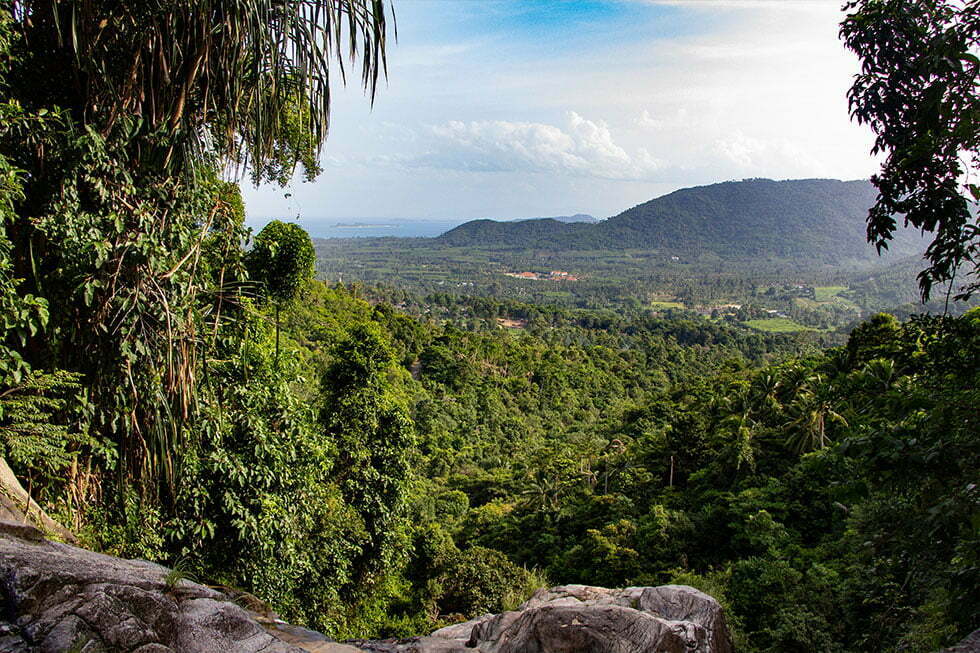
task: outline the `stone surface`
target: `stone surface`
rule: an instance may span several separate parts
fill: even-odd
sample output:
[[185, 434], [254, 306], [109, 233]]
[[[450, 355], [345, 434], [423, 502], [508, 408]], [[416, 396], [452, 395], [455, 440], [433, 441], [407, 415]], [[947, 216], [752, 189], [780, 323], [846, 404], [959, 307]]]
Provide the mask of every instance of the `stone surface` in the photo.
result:
[[[706, 651], [704, 631], [688, 624], [678, 624], [629, 608], [612, 605], [592, 606], [555, 605], [536, 608], [520, 612], [516, 619], [490, 622], [490, 627], [474, 636], [480, 649], [489, 653], [627, 653], [653, 651], [665, 653], [685, 653], [689, 651]], [[503, 628], [493, 628], [502, 622]]]
[[483, 616], [465, 623], [453, 625], [436, 631], [429, 636], [398, 640], [362, 641], [350, 642], [363, 650], [379, 653], [649, 653], [730, 653], [734, 651], [720, 605], [710, 596], [686, 586], [641, 587], [616, 590], [580, 585], [570, 585], [539, 591], [515, 611]]
[[[734, 650], [721, 606], [710, 596], [691, 587], [675, 585], [613, 589], [580, 585], [568, 585], [538, 591], [518, 609], [520, 613], [549, 608], [549, 617], [530, 624], [527, 620], [517, 623], [515, 613], [505, 613], [480, 628], [495, 630], [491, 633], [475, 631], [471, 642], [496, 640], [513, 636], [512, 630], [549, 631], [556, 627], [562, 633], [578, 629], [574, 621], [585, 623], [583, 615], [593, 613], [596, 620], [587, 630], [611, 633], [606, 649], [597, 643], [578, 650], [642, 651], [650, 637], [660, 638], [663, 643], [655, 645], [669, 651], [678, 637], [687, 648], [677, 650], [717, 653], [730, 653]], [[605, 624], [612, 617], [630, 626]], [[603, 610], [599, 608], [621, 608], [613, 611]], [[565, 650], [556, 646], [555, 651]]]
[[496, 617], [492, 614], [486, 614], [468, 621], [447, 626], [431, 633], [429, 637], [432, 637], [465, 642], [469, 640], [474, 627]]
[[318, 632], [303, 627], [291, 625], [280, 621], [270, 623], [262, 622], [266, 629], [280, 639], [288, 643], [311, 653], [357, 653], [361, 650], [349, 644], [339, 643]]
[[942, 650], [938, 653], [980, 653], [980, 630], [976, 630], [956, 645]]
[[18, 524], [33, 526], [50, 535], [56, 536], [60, 540], [72, 543], [77, 542], [74, 534], [49, 517], [37, 503], [30, 496], [20, 483], [4, 458], [0, 455], [0, 520]]
[[667, 585], [658, 587], [646, 588], [640, 593], [639, 606], [641, 610], [655, 614], [669, 620], [693, 622], [705, 628], [708, 649], [720, 653], [731, 653], [735, 650], [725, 620], [723, 610], [717, 601], [709, 595], [688, 586]]
[[516, 610], [448, 626], [423, 637], [338, 643], [315, 631], [285, 623], [256, 597], [227, 588], [221, 591], [184, 580], [167, 581], [169, 569], [144, 561], [119, 559], [44, 539], [41, 531], [24, 524], [0, 523], [0, 653], [24, 653], [122, 651], [134, 653], [359, 653], [734, 653], [721, 607], [712, 597], [687, 586], [639, 587], [618, 590], [576, 585], [540, 590]]
[[222, 653], [303, 653], [300, 649], [270, 634], [252, 615], [218, 591], [184, 580], [169, 587], [165, 581], [168, 569], [149, 562], [115, 558], [60, 543], [43, 540], [20, 524], [0, 522], [0, 592], [4, 609], [0, 617], [0, 650], [15, 653], [52, 653], [64, 651], [130, 651], [141, 653], [201, 653], [218, 651]]

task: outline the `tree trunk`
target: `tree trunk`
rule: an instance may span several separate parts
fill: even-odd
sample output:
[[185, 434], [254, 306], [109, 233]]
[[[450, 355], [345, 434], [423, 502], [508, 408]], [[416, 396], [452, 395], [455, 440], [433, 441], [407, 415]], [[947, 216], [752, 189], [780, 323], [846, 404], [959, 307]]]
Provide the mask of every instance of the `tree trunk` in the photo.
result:
[[0, 456], [0, 520], [31, 524], [48, 534], [52, 534], [70, 543], [78, 542], [75, 535], [67, 529], [47, 515], [40, 506], [30, 496], [16, 477], [4, 458]]

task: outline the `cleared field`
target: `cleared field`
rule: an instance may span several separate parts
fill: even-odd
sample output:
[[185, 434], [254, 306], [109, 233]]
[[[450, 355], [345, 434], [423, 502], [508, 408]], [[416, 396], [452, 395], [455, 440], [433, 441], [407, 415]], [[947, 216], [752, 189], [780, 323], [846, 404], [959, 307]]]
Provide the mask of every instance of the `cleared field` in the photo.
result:
[[793, 303], [797, 306], [808, 309], [815, 309], [820, 307], [822, 303], [808, 298], [798, 297], [793, 298]]
[[683, 309], [684, 307], [683, 303], [674, 301], [650, 301], [649, 304], [650, 308], [655, 309], [669, 309], [667, 308]]
[[763, 319], [755, 319], [744, 322], [746, 326], [763, 331], [774, 333], [787, 333], [805, 331], [816, 331], [817, 329], [805, 326], [787, 318], [767, 318]]
[[844, 286], [814, 286], [814, 297], [817, 302], [823, 302], [830, 301], [840, 293], [848, 289]]
[[838, 296], [833, 298], [833, 302], [846, 308], [858, 311], [860, 310], [860, 306], [854, 302], [844, 297]]

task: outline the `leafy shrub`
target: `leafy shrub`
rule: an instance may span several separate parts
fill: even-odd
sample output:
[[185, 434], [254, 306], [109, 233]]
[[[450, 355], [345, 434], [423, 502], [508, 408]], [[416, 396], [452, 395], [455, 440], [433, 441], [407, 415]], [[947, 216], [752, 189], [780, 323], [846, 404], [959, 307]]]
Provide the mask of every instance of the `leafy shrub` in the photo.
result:
[[540, 574], [515, 565], [503, 553], [483, 547], [475, 546], [451, 556], [445, 565], [445, 570], [438, 580], [441, 590], [436, 600], [441, 614], [459, 614], [469, 618], [487, 613], [496, 613], [514, 607], [542, 585], [543, 578]]

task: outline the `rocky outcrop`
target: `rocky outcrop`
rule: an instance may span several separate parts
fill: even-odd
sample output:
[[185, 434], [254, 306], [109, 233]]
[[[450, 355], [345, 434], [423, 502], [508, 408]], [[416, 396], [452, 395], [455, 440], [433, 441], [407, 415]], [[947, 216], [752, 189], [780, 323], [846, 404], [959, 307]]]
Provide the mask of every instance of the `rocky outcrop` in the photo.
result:
[[942, 650], [938, 653], [980, 653], [980, 630], [976, 630], [957, 644], [951, 647]]
[[52, 535], [63, 541], [74, 543], [76, 539], [73, 533], [48, 516], [42, 508], [30, 497], [29, 493], [25, 490], [4, 458], [0, 455], [0, 520], [33, 526], [48, 534]]
[[617, 590], [578, 585], [570, 585], [539, 591], [517, 610], [496, 615], [486, 615], [472, 621], [439, 630], [426, 637], [397, 640], [352, 642], [364, 650], [381, 653], [553, 653], [733, 653], [733, 647], [720, 605], [711, 597], [693, 588], [684, 586], [640, 587]]
[[565, 653], [733, 653], [733, 649], [721, 607], [712, 597], [687, 586], [640, 587], [615, 590], [577, 585], [541, 590], [515, 611], [481, 617], [435, 631], [427, 636], [398, 640], [335, 642], [314, 631], [284, 623], [252, 596], [196, 584], [163, 567], [144, 561], [119, 559], [45, 539], [41, 531], [27, 525], [0, 521], [0, 652], [21, 653], [124, 651], [131, 653], [303, 653]]
[[144, 561], [123, 560], [44, 539], [41, 532], [29, 526], [0, 521], [0, 592], [3, 611], [0, 615], [0, 652], [21, 653], [124, 651], [135, 653], [238, 653], [303, 653], [300, 649], [267, 632], [250, 613], [222, 593], [177, 577], [164, 567]]

